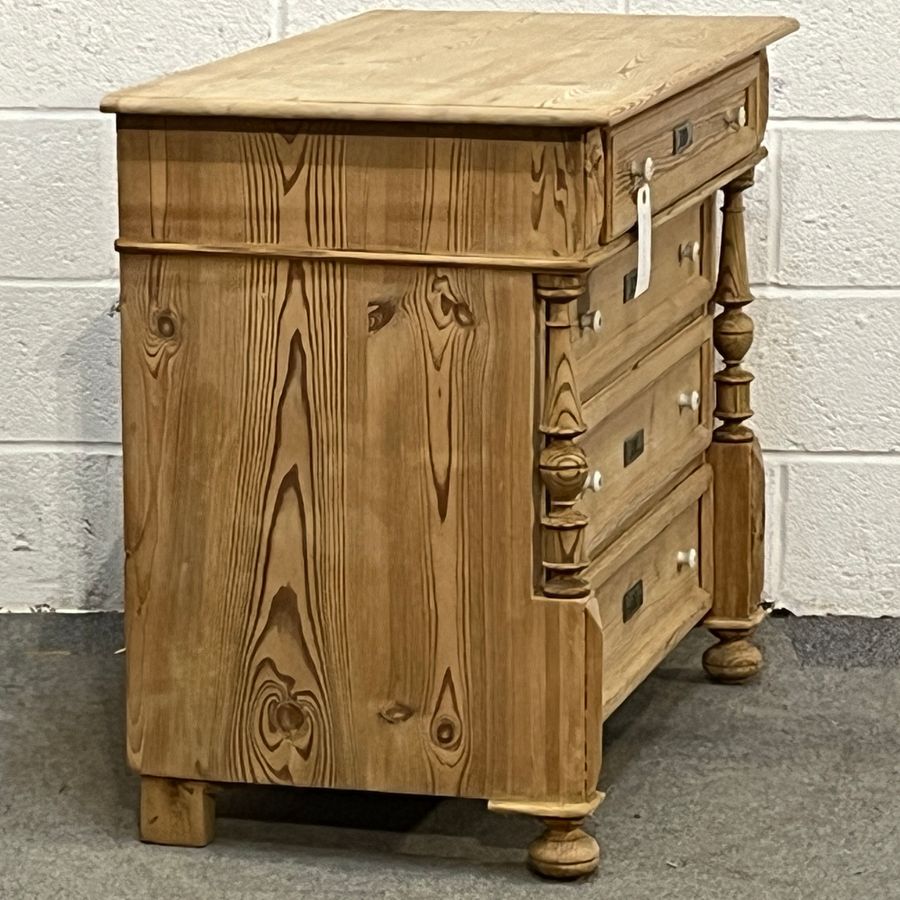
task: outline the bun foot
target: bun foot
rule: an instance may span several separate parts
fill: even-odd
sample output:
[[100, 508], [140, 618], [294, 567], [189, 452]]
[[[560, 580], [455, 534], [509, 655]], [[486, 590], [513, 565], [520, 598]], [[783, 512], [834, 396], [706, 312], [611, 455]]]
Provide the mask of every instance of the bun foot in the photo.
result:
[[576, 819], [541, 818], [546, 828], [542, 835], [529, 845], [529, 867], [542, 876], [555, 879], [573, 879], [588, 875], [595, 871], [599, 864], [600, 851], [598, 843], [593, 837], [582, 830], [583, 818]]
[[719, 639], [718, 643], [708, 648], [703, 655], [703, 666], [709, 677], [718, 682], [731, 684], [744, 682], [758, 674], [762, 666], [762, 655], [758, 647], [749, 640], [755, 628], [735, 630], [725, 630], [713, 629], [711, 633]]

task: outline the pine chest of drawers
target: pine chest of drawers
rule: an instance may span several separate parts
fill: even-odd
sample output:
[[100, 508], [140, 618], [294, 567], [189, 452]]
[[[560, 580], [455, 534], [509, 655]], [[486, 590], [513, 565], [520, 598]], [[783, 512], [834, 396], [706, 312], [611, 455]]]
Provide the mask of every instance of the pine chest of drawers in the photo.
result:
[[[350, 788], [484, 798], [495, 811], [534, 814], [546, 827], [528, 853], [536, 870], [558, 878], [586, 874], [598, 865], [597, 842], [580, 827], [598, 803], [602, 723], [692, 626], [702, 622], [719, 638], [703, 659], [710, 676], [736, 682], [756, 673], [761, 655], [748, 639], [761, 617], [763, 486], [758, 445], [748, 427], [750, 373], [740, 364], [752, 339], [741, 198], [761, 157], [767, 107], [766, 45], [795, 29], [791, 19], [467, 13], [377, 12], [107, 97], [103, 108], [118, 115], [129, 763], [142, 776], [141, 835], [150, 842], [203, 845], [213, 836], [213, 787], [222, 781]], [[719, 189], [725, 198], [719, 237], [715, 205]]]

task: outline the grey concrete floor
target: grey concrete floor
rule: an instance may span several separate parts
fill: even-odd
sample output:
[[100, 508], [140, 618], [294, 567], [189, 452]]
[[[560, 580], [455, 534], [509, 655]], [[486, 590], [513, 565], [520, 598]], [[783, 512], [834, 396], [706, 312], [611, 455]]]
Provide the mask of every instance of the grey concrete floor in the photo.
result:
[[706, 682], [698, 660], [709, 636], [696, 630], [607, 723], [602, 787], [608, 795], [591, 824], [605, 853], [598, 876], [575, 884], [544, 883], [524, 870], [524, 848], [538, 829], [527, 819], [495, 817], [480, 802], [386, 795], [265, 788], [229, 788], [219, 797], [216, 843], [199, 850], [140, 845], [136, 837], [137, 781], [123, 765], [123, 658], [113, 653], [122, 644], [120, 616], [0, 616], [0, 898], [266, 898], [270, 897], [463, 898], [718, 898], [900, 898], [900, 621], [770, 619], [760, 631], [768, 668], [752, 686], [724, 687]]

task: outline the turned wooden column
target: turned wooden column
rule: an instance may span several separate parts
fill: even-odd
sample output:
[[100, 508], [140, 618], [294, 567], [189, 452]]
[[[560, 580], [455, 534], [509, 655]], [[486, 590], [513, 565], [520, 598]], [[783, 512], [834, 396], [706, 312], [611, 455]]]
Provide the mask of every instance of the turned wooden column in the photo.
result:
[[749, 639], [763, 616], [760, 604], [764, 570], [764, 470], [759, 442], [746, 421], [754, 414], [750, 404], [750, 387], [754, 377], [742, 363], [753, 341], [753, 323], [745, 308], [755, 299], [750, 294], [745, 239], [743, 192], [753, 184], [753, 169], [730, 182], [724, 189], [723, 218], [719, 270], [714, 302], [723, 308], [714, 321], [714, 344], [724, 364], [715, 375], [716, 395], [715, 417], [722, 422], [714, 431], [708, 459], [714, 470], [715, 570], [713, 606], [704, 623], [719, 640], [703, 656], [704, 668], [711, 677], [722, 682], [740, 682], [757, 674], [762, 664], [761, 652]]
[[548, 347], [545, 398], [540, 429], [546, 440], [539, 462], [540, 475], [547, 492], [546, 514], [542, 517], [544, 582], [543, 594], [548, 597], [563, 599], [583, 599], [589, 597], [590, 589], [582, 574], [587, 565], [583, 547], [583, 533], [588, 523], [588, 516], [574, 508], [584, 490], [588, 467], [584, 451], [574, 441], [586, 431], [571, 358], [570, 307], [586, 290], [586, 276], [578, 274], [542, 274], [536, 277], [536, 296], [545, 303]]
[[[545, 440], [539, 459], [539, 471], [546, 493], [542, 530], [542, 563], [544, 574], [541, 593], [549, 602], [584, 603], [588, 609], [597, 606], [584, 573], [588, 563], [584, 550], [584, 532], [589, 520], [576, 506], [585, 489], [588, 466], [584, 450], [576, 441], [586, 430], [571, 354], [571, 326], [574, 303], [586, 290], [585, 274], [549, 274], [535, 276], [535, 294], [544, 305], [547, 340], [545, 398], [540, 428]], [[528, 847], [530, 868], [547, 877], [561, 879], [575, 878], [592, 873], [599, 865], [600, 851], [596, 839], [581, 827], [603, 797], [591, 787], [588, 799], [574, 803], [493, 803], [488, 807], [501, 812], [517, 812], [535, 816], [545, 829]], [[588, 726], [600, 734], [600, 703], [587, 712]], [[588, 771], [600, 772], [599, 740], [596, 757], [589, 762]]]

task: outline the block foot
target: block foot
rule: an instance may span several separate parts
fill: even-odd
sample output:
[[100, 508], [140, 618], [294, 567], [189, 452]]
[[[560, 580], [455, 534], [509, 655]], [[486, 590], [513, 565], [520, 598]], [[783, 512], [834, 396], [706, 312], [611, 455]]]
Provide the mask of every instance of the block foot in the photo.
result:
[[140, 822], [140, 839], [145, 842], [190, 847], [202, 847], [211, 842], [214, 836], [215, 804], [213, 795], [216, 787], [211, 783], [147, 776], [141, 777]]

